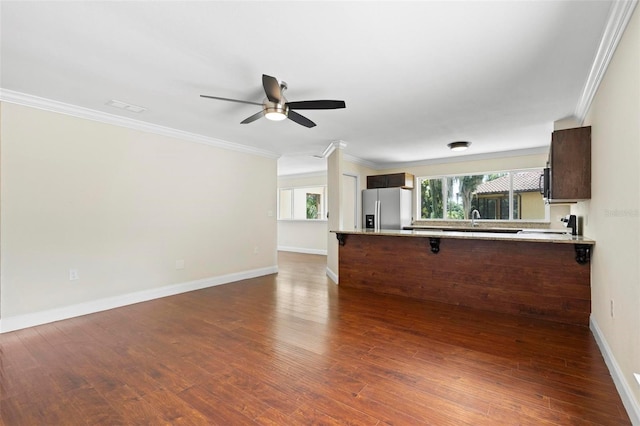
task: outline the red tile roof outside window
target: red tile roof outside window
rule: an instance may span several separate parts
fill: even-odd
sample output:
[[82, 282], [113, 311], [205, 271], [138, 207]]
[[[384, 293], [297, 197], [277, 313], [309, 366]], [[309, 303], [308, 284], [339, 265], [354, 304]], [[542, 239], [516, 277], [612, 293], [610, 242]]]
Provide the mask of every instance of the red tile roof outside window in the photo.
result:
[[[513, 192], [535, 192], [540, 190], [540, 176], [542, 175], [542, 171], [536, 171], [532, 172], [518, 172], [513, 174]], [[476, 189], [476, 194], [486, 194], [509, 193], [510, 178], [509, 175], [508, 175], [480, 184]]]

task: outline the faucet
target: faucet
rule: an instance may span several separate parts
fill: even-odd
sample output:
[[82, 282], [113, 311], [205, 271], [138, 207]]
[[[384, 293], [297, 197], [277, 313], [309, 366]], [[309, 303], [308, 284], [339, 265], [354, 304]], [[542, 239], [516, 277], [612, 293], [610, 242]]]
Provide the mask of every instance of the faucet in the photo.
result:
[[479, 211], [476, 209], [474, 209], [471, 213], [471, 226], [473, 227], [477, 227], [478, 225], [475, 221], [477, 215], [477, 219], [481, 219], [481, 217]]
[[560, 221], [565, 223], [565, 227], [570, 228], [571, 228], [571, 235], [578, 235], [577, 231], [578, 227], [577, 219], [575, 215], [568, 215], [560, 219]]

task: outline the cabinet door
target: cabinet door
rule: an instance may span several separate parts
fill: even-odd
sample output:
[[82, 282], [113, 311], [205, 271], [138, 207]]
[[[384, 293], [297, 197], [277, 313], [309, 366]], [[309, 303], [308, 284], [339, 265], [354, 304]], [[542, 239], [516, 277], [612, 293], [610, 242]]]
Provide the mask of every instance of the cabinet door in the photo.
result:
[[562, 130], [553, 132], [552, 137], [550, 161], [551, 171], [551, 199], [556, 200], [582, 200], [591, 198], [591, 126], [572, 129]]
[[384, 188], [391, 188], [398, 187], [408, 189], [413, 189], [414, 185], [414, 175], [407, 173], [396, 173], [392, 174], [377, 175], [367, 176], [367, 189]]
[[367, 189], [370, 189], [383, 188], [387, 187], [387, 175], [374, 175], [372, 176], [367, 176]]
[[387, 181], [387, 187], [399, 187], [408, 189], [412, 189], [414, 187], [413, 183], [414, 177], [412, 174], [406, 173], [398, 173], [394, 174], [389, 174]]

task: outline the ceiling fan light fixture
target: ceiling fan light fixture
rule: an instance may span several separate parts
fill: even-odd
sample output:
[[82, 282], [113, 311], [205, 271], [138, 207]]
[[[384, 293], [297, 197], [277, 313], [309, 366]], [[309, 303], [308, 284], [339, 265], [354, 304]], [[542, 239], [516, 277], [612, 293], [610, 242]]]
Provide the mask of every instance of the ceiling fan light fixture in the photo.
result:
[[452, 142], [446, 145], [453, 151], [463, 151], [467, 149], [471, 144], [471, 142], [465, 141], [455, 141], [457, 142]]
[[262, 107], [259, 111], [241, 121], [240, 124], [249, 124], [263, 117], [273, 121], [281, 121], [287, 118], [298, 124], [308, 128], [312, 128], [316, 126], [314, 122], [297, 112], [295, 110], [321, 110], [346, 108], [345, 102], [340, 100], [311, 100], [292, 102], [288, 102], [282, 93], [288, 88], [285, 82], [279, 83], [274, 77], [263, 74], [262, 79], [263, 87], [266, 97], [262, 103], [207, 95], [200, 95], [201, 97], [245, 104], [258, 105]]
[[287, 109], [281, 105], [277, 105], [265, 108], [264, 114], [266, 118], [272, 121], [281, 121], [287, 119]]

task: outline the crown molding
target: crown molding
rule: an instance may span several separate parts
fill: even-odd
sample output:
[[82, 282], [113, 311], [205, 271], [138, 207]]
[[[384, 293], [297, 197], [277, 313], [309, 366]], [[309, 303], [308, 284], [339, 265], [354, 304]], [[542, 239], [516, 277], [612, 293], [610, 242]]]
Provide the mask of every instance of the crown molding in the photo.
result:
[[336, 149], [339, 149], [344, 150], [347, 146], [346, 142], [345, 142], [341, 140], [338, 140], [331, 143], [327, 146], [323, 152], [322, 157], [325, 158], [329, 157]]
[[487, 153], [470, 155], [460, 155], [453, 157], [447, 157], [430, 159], [407, 162], [379, 163], [372, 163], [376, 167], [370, 167], [376, 170], [380, 170], [395, 169], [405, 167], [414, 167], [462, 162], [480, 161], [484, 160], [505, 158], [523, 156], [548, 154], [549, 145], [537, 147], [517, 150], [504, 151]]
[[637, 4], [638, 0], [621, 0], [619, 1], [614, 1], [611, 7], [600, 44], [597, 51], [583, 90], [578, 102], [574, 115], [580, 123], [583, 123], [594, 97], [601, 82], [634, 10]]
[[299, 179], [306, 178], [323, 177], [327, 177], [327, 172], [326, 167], [325, 169], [308, 172], [297, 173], [287, 174], [280, 174], [276, 177], [279, 179]]
[[197, 134], [162, 126], [142, 121], [90, 109], [14, 91], [0, 88], [0, 101], [17, 104], [80, 118], [131, 129], [165, 136], [233, 151], [241, 152], [269, 158], [277, 159], [280, 155], [273, 152]]
[[[361, 165], [377, 171], [381, 171], [406, 167], [415, 167], [455, 163], [477, 161], [506, 158], [536, 155], [547, 155], [549, 151], [549, 145], [524, 149], [469, 155], [460, 155], [453, 157], [447, 157], [421, 160], [409, 162], [377, 163], [347, 154], [343, 154], [343, 160], [352, 163]], [[279, 178], [305, 177], [326, 174], [326, 170], [322, 171], [315, 171], [307, 173], [299, 173], [287, 175], [278, 175]]]
[[377, 163], [367, 160], [362, 159], [345, 153], [342, 158], [346, 161], [376, 170], [380, 170], [381, 169], [381, 165]]

